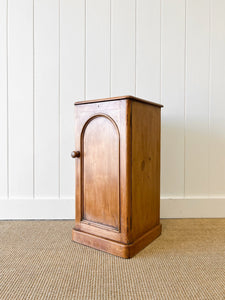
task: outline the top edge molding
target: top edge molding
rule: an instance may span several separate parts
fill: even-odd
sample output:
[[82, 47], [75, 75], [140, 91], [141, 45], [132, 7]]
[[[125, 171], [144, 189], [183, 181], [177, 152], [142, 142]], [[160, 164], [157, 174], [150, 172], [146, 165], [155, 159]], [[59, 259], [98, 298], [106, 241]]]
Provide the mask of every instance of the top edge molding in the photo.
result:
[[114, 101], [125, 100], [129, 100], [129, 99], [133, 101], [141, 102], [147, 104], [156, 106], [162, 108], [163, 106], [161, 104], [146, 100], [130, 95], [124, 95], [126, 96], [121, 96], [105, 98], [95, 99], [92, 100], [78, 101], [73, 104], [76, 105], [88, 104], [100, 102]]

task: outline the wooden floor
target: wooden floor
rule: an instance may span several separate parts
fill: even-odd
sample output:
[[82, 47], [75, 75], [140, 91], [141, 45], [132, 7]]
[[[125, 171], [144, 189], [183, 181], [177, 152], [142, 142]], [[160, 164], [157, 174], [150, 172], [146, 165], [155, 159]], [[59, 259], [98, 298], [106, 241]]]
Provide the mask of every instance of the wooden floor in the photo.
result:
[[162, 235], [156, 240], [132, 259], [127, 260], [80, 245], [71, 241], [71, 231], [74, 221], [0, 221], [0, 299], [81, 299], [158, 299], [206, 299], [221, 300], [225, 299], [225, 219], [177, 219], [175, 220], [161, 220], [163, 227]]

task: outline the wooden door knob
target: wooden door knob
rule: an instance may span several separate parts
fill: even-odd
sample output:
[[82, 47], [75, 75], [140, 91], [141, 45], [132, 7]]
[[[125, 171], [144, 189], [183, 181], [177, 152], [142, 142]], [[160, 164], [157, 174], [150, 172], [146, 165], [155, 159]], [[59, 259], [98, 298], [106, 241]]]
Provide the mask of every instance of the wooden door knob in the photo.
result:
[[72, 151], [71, 156], [72, 158], [76, 158], [80, 157], [80, 151]]

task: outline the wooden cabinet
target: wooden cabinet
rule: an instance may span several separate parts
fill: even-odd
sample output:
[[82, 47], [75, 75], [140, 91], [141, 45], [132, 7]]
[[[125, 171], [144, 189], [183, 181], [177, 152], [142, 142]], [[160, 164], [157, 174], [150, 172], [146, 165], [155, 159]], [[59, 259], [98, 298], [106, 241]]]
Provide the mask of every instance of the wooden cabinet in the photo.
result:
[[130, 96], [119, 97], [86, 101], [75, 102], [75, 137], [76, 151], [72, 151], [72, 157], [76, 158], [75, 162], [76, 176], [76, 215], [75, 226], [72, 231], [72, 237], [73, 241], [126, 258], [132, 257], [145, 247], [161, 233], [161, 229], [159, 212], [160, 208], [160, 121], [161, 105]]

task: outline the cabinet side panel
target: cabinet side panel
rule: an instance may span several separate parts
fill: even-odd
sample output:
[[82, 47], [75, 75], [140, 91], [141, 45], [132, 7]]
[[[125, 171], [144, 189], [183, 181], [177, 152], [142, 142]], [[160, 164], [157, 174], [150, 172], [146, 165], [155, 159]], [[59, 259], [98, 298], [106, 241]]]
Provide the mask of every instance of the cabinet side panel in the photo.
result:
[[136, 102], [133, 102], [132, 107], [132, 238], [135, 239], [159, 224], [160, 194], [160, 117], [160, 108], [149, 105]]

